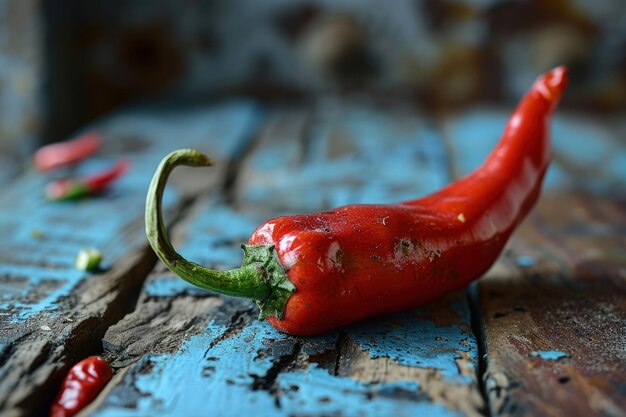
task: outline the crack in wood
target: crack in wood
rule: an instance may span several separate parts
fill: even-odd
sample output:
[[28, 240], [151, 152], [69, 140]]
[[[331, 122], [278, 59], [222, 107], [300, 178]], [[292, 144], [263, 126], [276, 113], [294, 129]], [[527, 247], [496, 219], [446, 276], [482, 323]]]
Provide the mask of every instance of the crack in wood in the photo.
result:
[[303, 369], [307, 369], [310, 365], [314, 365], [321, 369], [326, 370], [331, 375], [337, 375], [337, 371], [339, 366], [340, 361], [338, 357], [340, 353], [341, 347], [337, 344], [339, 335], [338, 335], [333, 347], [333, 348], [324, 350], [321, 352], [315, 351], [315, 353], [307, 354], [303, 364]]
[[[210, 298], [204, 297], [196, 303], [189, 302], [196, 297], [186, 295], [172, 298], [145, 298], [141, 301], [143, 305], [140, 312], [136, 309], [117, 323], [108, 328], [103, 340], [104, 354], [114, 368], [119, 368], [128, 366], [140, 359], [145, 352], [160, 353], [176, 351], [185, 338], [201, 331], [207, 319], [201, 312], [210, 308], [209, 306], [219, 302], [215, 297]], [[170, 314], [180, 318], [171, 326], [165, 327], [161, 325]], [[188, 305], [194, 308], [188, 309]]]
[[[156, 263], [156, 256], [146, 247], [125, 258], [111, 269], [103, 274], [94, 276], [79, 283], [69, 296], [63, 298], [65, 304], [64, 311], [75, 311], [66, 305], [73, 305], [83, 314], [71, 322], [66, 320], [50, 322], [50, 318], [45, 314], [41, 314], [30, 320], [31, 324], [25, 327], [40, 328], [39, 323], [49, 324], [53, 331], [48, 335], [40, 331], [26, 333], [8, 342], [12, 352], [3, 363], [2, 374], [11, 368], [15, 373], [14, 378], [2, 378], [0, 385], [0, 392], [12, 392], [11, 396], [0, 399], [0, 407], [6, 409], [16, 409], [25, 414], [46, 412], [64, 375], [73, 363], [87, 356], [100, 354], [102, 350], [102, 339], [107, 329], [114, 325], [135, 308], [143, 282]], [[33, 349], [38, 349], [38, 354], [32, 355]], [[174, 220], [174, 224], [181, 218], [180, 214]], [[143, 224], [142, 220], [136, 220], [133, 224], [138, 222]], [[136, 229], [130, 226], [126, 231]], [[18, 379], [17, 374], [23, 374]], [[66, 314], [61, 310], [60, 315]]]
[[[253, 317], [254, 312], [257, 311], [256, 306], [252, 306], [244, 310], [237, 310], [232, 316], [227, 330], [211, 341], [203, 356], [206, 358], [210, 350], [227, 339], [241, 332], [245, 326], [249, 324]], [[232, 306], [226, 305], [227, 308]]]
[[485, 329], [484, 325], [481, 321], [478, 296], [479, 296], [475, 286], [470, 286], [466, 292], [469, 308], [470, 319], [472, 332], [476, 340], [478, 355], [478, 366], [476, 370], [477, 384], [479, 392], [483, 399], [485, 406], [481, 411], [487, 416], [491, 417], [491, 408], [489, 405], [491, 399], [486, 387], [486, 383], [488, 360], [486, 345]]
[[[11, 396], [3, 398], [0, 404], [0, 408], [18, 410], [25, 414], [45, 414], [65, 373], [73, 363], [87, 356], [98, 354], [102, 348], [101, 343], [102, 337], [108, 327], [122, 318], [134, 304], [144, 277], [152, 267], [156, 258], [148, 255], [146, 250], [128, 258], [125, 264], [130, 266], [120, 267], [124, 272], [110, 278], [125, 282], [124, 286], [114, 285], [117, 291], [105, 297], [96, 287], [103, 285], [101, 280], [86, 280], [78, 291], [83, 291], [87, 294], [95, 295], [92, 303], [85, 300], [79, 304], [87, 311], [79, 322], [63, 323], [57, 322], [51, 323], [54, 328], [50, 335], [40, 332], [33, 332], [23, 339], [2, 369], [3, 374], [10, 369], [14, 373], [11, 378], [1, 377], [0, 388], [2, 392], [12, 392]], [[39, 322], [50, 322], [46, 315], [32, 319], [36, 328]], [[104, 308], [100, 308], [99, 304], [104, 304]]]
[[302, 350], [302, 341], [297, 341], [292, 345], [292, 349], [289, 354], [280, 356], [279, 358], [272, 363], [272, 365], [263, 376], [254, 375], [250, 375], [253, 379], [251, 386], [252, 391], [262, 390], [266, 391], [274, 397], [274, 404], [279, 410], [281, 407], [280, 399], [282, 395], [281, 390], [276, 381], [280, 373], [288, 369], [295, 364]]
[[[492, 415], [512, 416], [546, 414], [555, 415], [623, 415], [623, 397], [618, 387], [624, 376], [618, 365], [623, 345], [623, 305], [624, 282], [619, 273], [623, 260], [611, 256], [624, 245], [623, 235], [615, 225], [623, 223], [623, 215], [612, 201], [598, 197], [590, 199], [578, 194], [546, 195], [531, 217], [512, 241], [507, 255], [478, 286], [483, 299], [479, 301], [481, 324], [485, 330], [482, 336], [489, 353], [489, 361], [482, 379]], [[518, 264], [513, 261], [521, 255], [537, 261]], [[565, 356], [558, 360], [540, 355], [563, 352]]]
[[350, 342], [350, 338], [348, 334], [344, 331], [340, 330], [335, 347], [335, 351], [336, 359], [334, 369], [332, 374], [336, 376], [339, 375], [340, 366], [341, 364], [342, 352], [346, 350]]

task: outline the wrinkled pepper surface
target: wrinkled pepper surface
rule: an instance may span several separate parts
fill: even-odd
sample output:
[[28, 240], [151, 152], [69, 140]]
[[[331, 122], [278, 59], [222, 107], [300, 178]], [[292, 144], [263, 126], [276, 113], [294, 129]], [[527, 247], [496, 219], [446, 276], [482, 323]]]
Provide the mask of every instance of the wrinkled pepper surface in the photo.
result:
[[260, 307], [260, 315], [281, 331], [296, 335], [313, 335], [366, 318], [414, 308], [452, 291], [462, 288], [485, 273], [495, 262], [513, 231], [537, 202], [543, 178], [550, 160], [549, 119], [567, 86], [567, 69], [560, 66], [539, 77], [511, 115], [499, 143], [479, 168], [441, 190], [419, 199], [388, 205], [350, 205], [319, 213], [275, 218], [259, 226], [243, 247], [244, 257], [242, 268], [226, 271], [216, 271], [185, 260], [172, 248], [161, 214], [161, 198], [169, 173], [177, 165], [210, 166], [212, 161], [200, 152], [188, 149], [174, 151], [165, 157], [156, 171], [147, 196], [146, 215], [146, 230], [149, 241], [158, 256], [173, 272], [194, 285], [215, 292], [254, 299]]

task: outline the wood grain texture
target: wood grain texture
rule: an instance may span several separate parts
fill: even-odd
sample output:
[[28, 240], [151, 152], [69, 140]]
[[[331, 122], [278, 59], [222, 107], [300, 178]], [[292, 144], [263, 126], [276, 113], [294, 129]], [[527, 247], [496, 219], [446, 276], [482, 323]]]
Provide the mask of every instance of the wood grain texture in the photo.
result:
[[[104, 346], [114, 366], [123, 374], [91, 408], [94, 416], [188, 415], [207, 414], [226, 416], [310, 416], [429, 415], [436, 416], [479, 415], [484, 405], [476, 379], [477, 343], [471, 330], [469, 307], [464, 291], [417, 310], [353, 325], [318, 337], [298, 338], [284, 335], [256, 319], [257, 310], [252, 302], [214, 296], [194, 288], [158, 268], [147, 279], [136, 309], [106, 333]], [[330, 114], [308, 109], [282, 109], [269, 117], [260, 137], [242, 161], [233, 206], [221, 202], [218, 196], [197, 206], [187, 222], [175, 228], [179, 251], [196, 262], [230, 268], [241, 261], [239, 245], [266, 216], [288, 211], [313, 211], [350, 201], [389, 202], [429, 192], [448, 180], [447, 156], [440, 139], [422, 119], [407, 112], [335, 104]], [[385, 173], [375, 176], [365, 174], [375, 169]]]
[[[423, 195], [476, 167], [496, 143], [509, 112], [484, 107], [432, 123], [407, 106], [380, 107], [325, 101], [311, 107], [283, 106], [263, 110], [246, 101], [179, 109], [157, 107], [136, 109], [102, 121], [95, 126], [108, 139], [103, 153], [79, 169], [84, 173], [107, 165], [122, 154], [131, 157], [133, 170], [102, 197], [69, 204], [49, 204], [40, 197], [46, 179], [29, 172], [0, 198], [0, 229], [7, 238], [0, 245], [0, 415], [44, 413], [67, 366], [90, 354], [103, 353], [117, 371], [112, 382], [83, 415], [110, 416], [178, 415], [355, 416], [382, 415], [474, 416], [487, 414], [509, 416], [623, 416], [626, 380], [624, 376], [626, 247], [623, 120], [598, 121], [575, 114], [559, 114], [554, 123], [555, 158], [540, 205], [522, 226], [495, 267], [478, 283], [472, 312], [465, 292], [458, 292], [417, 310], [356, 324], [312, 339], [284, 336], [256, 318], [255, 304], [198, 290], [170, 274], [145, 247], [142, 217], [146, 185], [160, 158], [171, 149], [191, 145], [211, 154], [218, 162], [212, 169], [178, 169], [166, 197], [169, 224], [176, 223], [173, 236], [182, 255], [200, 263], [224, 269], [240, 264], [240, 245], [265, 218], [281, 214], [316, 211], [348, 203], [387, 203]], [[105, 272], [83, 274], [72, 268], [76, 251], [85, 246], [98, 246], [105, 251]], [[482, 329], [480, 346], [471, 328], [472, 317]], [[478, 370], [480, 348], [484, 367]]]
[[[491, 415], [507, 416], [626, 416], [626, 257], [625, 164], [626, 150], [616, 125], [606, 121], [602, 123], [577, 115], [558, 115], [553, 125], [554, 160], [547, 177], [547, 186], [538, 206], [514, 236], [500, 260], [477, 285], [478, 317], [481, 323], [485, 368], [483, 380]], [[478, 111], [447, 122], [447, 135], [458, 155], [454, 165], [459, 175], [473, 168], [478, 162], [467, 160], [458, 153], [474, 148], [490, 148], [496, 133], [480, 128], [482, 119], [485, 126], [494, 126], [506, 117], [505, 112]]]
[[485, 333], [487, 372], [484, 377], [492, 411], [495, 415], [518, 416], [588, 416], [593, 415], [626, 416], [626, 327], [626, 257], [624, 251], [626, 244], [624, 205], [597, 196], [592, 202], [588, 196], [566, 194], [546, 197], [518, 233], [502, 261], [479, 285], [480, 311]]
[[[98, 171], [122, 155], [130, 159], [132, 169], [103, 195], [76, 202], [47, 202], [43, 196], [43, 189], [50, 178], [32, 172], [13, 184], [0, 198], [0, 230], [4, 237], [0, 245], [0, 286], [2, 290], [0, 305], [0, 343], [3, 347], [0, 359], [0, 410], [2, 415], [20, 415], [43, 411], [54, 395], [60, 379], [67, 367], [87, 355], [101, 350], [101, 338], [107, 328], [132, 309], [143, 280], [156, 261], [152, 252], [147, 250], [143, 221], [145, 193], [152, 174], [161, 157], [170, 150], [183, 146], [193, 146], [212, 154], [223, 166], [249, 137], [259, 113], [250, 102], [232, 102], [216, 107], [194, 107], [183, 111], [163, 108], [157, 109], [129, 111], [102, 121], [92, 126], [106, 138], [106, 144], [99, 156], [80, 165], [75, 174]], [[227, 171], [218, 169], [204, 181], [184, 182], [184, 171], [165, 199], [168, 208], [173, 209], [180, 205], [186, 192], [221, 185]], [[97, 247], [104, 253], [103, 269], [96, 273], [87, 273], [74, 268], [74, 260], [78, 250], [85, 247]]]

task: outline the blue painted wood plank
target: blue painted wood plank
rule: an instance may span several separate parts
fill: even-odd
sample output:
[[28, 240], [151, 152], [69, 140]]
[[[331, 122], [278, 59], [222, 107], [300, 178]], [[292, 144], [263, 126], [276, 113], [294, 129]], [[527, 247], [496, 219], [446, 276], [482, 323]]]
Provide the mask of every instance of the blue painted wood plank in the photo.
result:
[[[263, 115], [257, 106], [247, 101], [234, 101], [213, 106], [174, 108], [132, 109], [102, 120], [88, 128], [98, 131], [106, 140], [99, 155], [81, 164], [73, 173], [78, 175], [94, 172], [109, 166], [119, 157], [128, 157], [131, 165], [130, 171], [100, 196], [75, 202], [48, 202], [43, 197], [44, 186], [58, 173], [47, 176], [31, 172], [17, 181], [0, 196], [0, 229], [4, 237], [0, 245], [0, 343], [10, 347], [1, 357], [0, 378], [0, 409], [16, 414], [46, 413], [45, 405], [51, 401], [62, 373], [77, 359], [96, 352], [106, 327], [119, 320], [131, 305], [153, 259], [148, 253], [143, 224], [145, 194], [156, 165], [168, 151], [185, 146], [192, 146], [211, 154], [219, 165], [207, 176], [190, 182], [179, 174], [165, 197], [166, 207], [173, 209], [177, 205], [181, 195], [192, 190], [206, 190], [223, 182], [228, 160], [252, 137]], [[96, 247], [104, 253], [103, 272], [89, 273], [74, 268], [74, 260], [79, 250], [86, 247]]]
[[[141, 230], [136, 228], [130, 236], [124, 229], [132, 222], [142, 218], [145, 195], [152, 173], [161, 157], [169, 151], [179, 147], [190, 146], [198, 147], [213, 155], [218, 161], [227, 159], [241, 145], [256, 116], [254, 108], [250, 103], [232, 103], [220, 107], [158, 113], [129, 112], [101, 122], [92, 128], [117, 141], [110, 148], [123, 147], [125, 138], [142, 138], [142, 148], [136, 152], [115, 153], [105, 149], [103, 153], [109, 155], [91, 159], [80, 165], [76, 175], [98, 171], [112, 164], [117, 157], [124, 156], [130, 158], [131, 168], [105, 195], [76, 202], [48, 202], [42, 192], [50, 178], [32, 173], [22, 178], [6, 191], [0, 199], [0, 228], [7, 236], [0, 244], [0, 275], [5, 290], [0, 297], [0, 309], [5, 319], [17, 324], [39, 313], [52, 314], [60, 308], [59, 300], [68, 296], [79, 283], [91, 275], [74, 267], [75, 256], [82, 247], [96, 247], [104, 251], [104, 268], [110, 267], [129, 252], [145, 245], [145, 239]], [[166, 204], [171, 205], [177, 197], [173, 187], [165, 197]]]
[[[417, 310], [365, 322], [312, 338], [296, 338], [279, 333], [266, 323], [257, 321], [254, 304], [225, 297], [212, 297], [213, 303], [205, 302], [210, 294], [197, 290], [171, 274], [157, 271], [147, 281], [135, 312], [106, 333], [105, 344], [114, 347], [110, 353], [116, 366], [127, 367], [128, 358], [140, 359], [96, 406], [94, 416], [193, 415], [206, 413], [229, 416], [345, 415], [350, 416], [389, 415], [424, 415], [442, 416], [477, 415], [482, 403], [476, 378], [477, 346], [470, 324], [469, 307], [463, 291]], [[177, 232], [180, 253], [199, 263], [224, 268], [237, 266], [242, 258], [239, 246], [267, 216], [278, 212], [320, 209], [349, 202], [386, 202], [415, 197], [437, 188], [449, 180], [446, 152], [442, 141], [423, 119], [401, 113], [345, 106], [336, 118], [316, 115], [309, 133], [307, 118], [288, 110], [274, 118], [263, 134], [252, 155], [245, 159], [238, 185], [237, 211], [215, 199], [204, 202]], [[130, 328], [154, 340], [139, 356], [133, 347], [137, 343]], [[178, 300], [190, 308], [198, 306], [196, 322], [190, 323], [181, 307], [172, 307]], [[173, 330], [176, 341], [161, 342]], [[151, 326], [155, 314], [162, 326]]]
[[[623, 364], [626, 316], [624, 274], [626, 267], [626, 235], [625, 230], [626, 218], [621, 204], [606, 197], [592, 196], [581, 193], [554, 193], [545, 194], [527, 222], [523, 223], [509, 244], [507, 252], [489, 275], [478, 282], [480, 320], [485, 332], [486, 359], [485, 386], [491, 413], [496, 416], [546, 415], [581, 416], [622, 415], [626, 414], [626, 398], [622, 387], [625, 380]], [[532, 258], [532, 262], [517, 262], [521, 256]]]
[[[201, 334], [192, 337], [183, 344], [179, 352], [173, 355], [150, 355], [143, 358], [130, 372], [119, 387], [114, 390], [99, 411], [93, 414], [99, 416], [133, 416], [154, 415], [173, 416], [209, 413], [213, 415], [228, 416], [252, 415], [259, 416], [321, 415], [372, 416], [384, 415], [411, 416], [422, 413], [434, 416], [457, 416], [462, 414], [446, 408], [444, 404], [431, 401], [393, 398], [400, 393], [412, 394], [419, 400], [420, 383], [414, 380], [386, 382], [364, 382], [347, 377], [335, 376], [313, 364], [304, 369], [290, 370], [279, 374], [271, 387], [281, 395], [274, 395], [267, 390], [254, 388], [256, 378], [266, 377], [282, 353], [290, 354], [299, 341], [276, 331], [265, 323], [256, 321], [243, 328], [240, 333], [216, 343], [217, 339], [228, 330], [228, 326], [210, 323]], [[429, 322], [421, 329], [421, 323], [410, 319], [405, 322], [413, 329], [410, 335], [398, 330], [395, 335], [403, 338], [402, 348], [423, 342], [422, 332], [428, 332]], [[316, 346], [322, 349], [333, 349], [334, 338], [322, 338], [321, 343], [317, 340]], [[129, 408], [126, 393], [132, 385], [140, 393]], [[389, 333], [366, 329], [367, 338], [385, 338]], [[276, 345], [287, 349], [282, 352], [259, 354], [276, 349]], [[325, 350], [308, 350], [307, 355], [323, 353]], [[380, 328], [386, 327], [384, 323], [375, 323]], [[140, 371], [149, 366], [150, 373]], [[425, 360], [423, 366], [430, 365]], [[437, 354], [432, 357], [441, 359]]]
[[445, 150], [432, 124], [426, 119], [401, 108], [386, 112], [376, 112], [362, 106], [333, 107], [333, 113], [327, 114], [321, 108], [308, 122], [307, 138], [300, 140], [297, 135], [302, 133], [302, 127], [289, 130], [285, 134], [268, 136], [259, 144], [259, 152], [254, 153], [244, 164], [239, 199], [243, 204], [258, 205], [268, 205], [283, 210], [288, 207], [291, 212], [311, 212], [347, 204], [364, 203], [390, 203], [412, 199], [440, 188], [450, 180]]

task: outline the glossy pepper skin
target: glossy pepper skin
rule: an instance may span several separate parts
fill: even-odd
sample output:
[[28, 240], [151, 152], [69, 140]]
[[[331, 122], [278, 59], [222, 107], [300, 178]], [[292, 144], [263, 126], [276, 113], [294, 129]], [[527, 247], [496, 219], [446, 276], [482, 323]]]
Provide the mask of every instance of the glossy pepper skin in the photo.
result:
[[112, 376], [112, 370], [110, 366], [103, 358], [97, 356], [93, 356], [80, 361], [71, 368], [63, 382], [62, 386], [51, 408], [50, 417], [69, 417], [76, 414], [93, 401], [93, 400], [110, 380]]
[[[493, 265], [511, 234], [538, 199], [542, 181], [550, 160], [548, 122], [567, 84], [566, 67], [558, 67], [538, 78], [510, 117], [500, 141], [480, 168], [437, 192], [419, 199], [390, 205], [351, 205], [316, 214], [282, 217], [270, 220], [257, 228], [244, 248], [244, 265], [241, 269], [223, 272], [217, 281], [203, 273], [203, 267], [194, 264], [188, 270], [183, 266], [186, 261], [172, 250], [163, 225], [155, 234], [154, 204], [148, 204], [146, 220], [148, 236], [156, 252], [173, 271], [194, 284], [220, 292], [220, 279], [245, 287], [254, 283], [254, 277], [270, 286], [267, 294], [258, 289], [247, 294], [237, 293], [237, 285], [232, 285], [230, 295], [241, 295], [256, 299], [261, 309], [261, 316], [267, 316], [270, 323], [281, 331], [296, 335], [313, 335], [366, 318], [413, 308], [465, 286], [479, 277]], [[197, 156], [172, 163], [205, 165]], [[261, 250], [269, 251], [271, 255], [258, 255]], [[152, 210], [152, 220], [148, 218], [148, 210]], [[279, 268], [287, 275], [281, 278]]]

